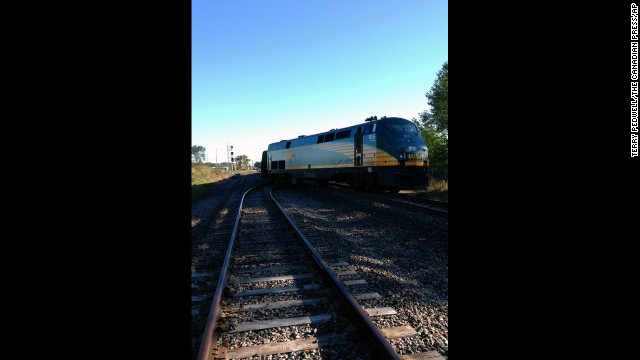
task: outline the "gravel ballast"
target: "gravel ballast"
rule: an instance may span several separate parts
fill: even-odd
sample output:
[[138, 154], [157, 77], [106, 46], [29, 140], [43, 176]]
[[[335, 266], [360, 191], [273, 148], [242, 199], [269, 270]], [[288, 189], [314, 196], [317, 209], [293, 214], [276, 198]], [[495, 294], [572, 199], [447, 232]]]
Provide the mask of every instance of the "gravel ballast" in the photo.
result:
[[356, 270], [359, 276], [367, 281], [367, 285], [350, 288], [353, 293], [376, 291], [382, 295], [380, 299], [358, 301], [364, 307], [392, 307], [397, 311], [397, 315], [373, 317], [373, 321], [380, 327], [409, 325], [418, 332], [418, 336], [389, 340], [401, 355], [434, 350], [448, 357], [448, 219], [370, 199], [360, 199], [357, 192], [347, 194], [329, 189], [306, 187], [297, 187], [276, 192], [275, 197], [299, 226], [324, 235], [311, 237], [312, 242], [322, 243], [332, 258], [348, 261], [349, 265], [343, 270]]

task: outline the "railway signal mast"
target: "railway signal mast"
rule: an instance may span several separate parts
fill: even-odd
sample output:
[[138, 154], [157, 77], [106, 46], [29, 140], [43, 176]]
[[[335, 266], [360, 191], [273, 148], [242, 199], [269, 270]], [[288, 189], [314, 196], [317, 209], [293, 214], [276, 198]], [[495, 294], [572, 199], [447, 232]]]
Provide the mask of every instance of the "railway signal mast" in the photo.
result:
[[229, 146], [227, 143], [227, 162], [230, 163], [231, 163], [231, 170], [234, 171], [234, 166], [235, 158], [234, 158], [233, 146]]

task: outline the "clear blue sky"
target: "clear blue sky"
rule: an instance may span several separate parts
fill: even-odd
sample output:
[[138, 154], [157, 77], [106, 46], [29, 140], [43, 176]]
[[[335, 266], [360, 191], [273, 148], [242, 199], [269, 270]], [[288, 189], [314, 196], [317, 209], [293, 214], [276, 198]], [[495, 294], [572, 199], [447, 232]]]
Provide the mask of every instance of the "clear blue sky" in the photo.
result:
[[404, 117], [410, 120], [429, 107], [425, 94], [431, 87], [443, 63], [448, 60], [448, 4], [446, 0], [296, 0], [192, 0], [192, 144], [206, 147], [209, 162], [219, 162], [226, 161], [226, 144], [233, 145], [235, 155], [247, 155], [253, 162], [261, 160], [261, 154], [270, 143], [360, 123], [370, 116]]

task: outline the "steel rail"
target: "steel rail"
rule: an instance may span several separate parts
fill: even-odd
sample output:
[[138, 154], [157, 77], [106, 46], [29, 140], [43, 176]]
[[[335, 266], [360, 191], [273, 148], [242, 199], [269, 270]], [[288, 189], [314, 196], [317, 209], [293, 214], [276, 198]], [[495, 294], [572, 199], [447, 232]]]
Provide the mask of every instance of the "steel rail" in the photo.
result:
[[388, 202], [393, 203], [417, 210], [434, 214], [448, 217], [448, 211], [436, 209], [430, 207], [417, 204], [408, 202], [401, 200], [389, 198], [385, 198], [382, 200]]
[[448, 209], [448, 202], [443, 201], [439, 200], [427, 199], [421, 199], [419, 200], [426, 201], [429, 203], [440, 206], [447, 207]]
[[197, 360], [209, 360], [212, 353], [212, 347], [215, 342], [215, 324], [219, 319], [221, 315], [221, 309], [219, 305], [223, 291], [226, 285], [227, 273], [235, 240], [241, 217], [244, 200], [246, 195], [253, 190], [265, 185], [264, 183], [253, 187], [246, 191], [242, 196], [240, 204], [228, 246], [226, 254], [220, 274], [207, 321], [200, 346]]
[[[448, 216], [448, 210], [441, 210], [405, 201], [400, 199], [396, 199], [383, 195], [379, 195], [371, 193], [364, 193], [368, 196], [372, 197], [388, 202], [400, 205], [417, 210], [430, 213], [437, 215], [444, 216]], [[424, 201], [433, 203], [437, 205], [443, 206], [448, 208], [448, 203], [429, 199], [418, 199], [418, 201]], [[353, 192], [353, 190], [347, 187], [340, 185], [332, 184], [334, 190], [340, 191], [344, 192], [345, 191]], [[408, 198], [408, 196], [404, 196], [402, 197]]]
[[290, 227], [295, 231], [297, 235], [306, 245], [314, 260], [319, 267], [323, 270], [331, 285], [336, 289], [339, 296], [348, 309], [354, 316], [360, 326], [368, 336], [372, 339], [380, 358], [399, 360], [401, 359], [399, 355], [393, 348], [375, 324], [371, 320], [369, 316], [357, 302], [346, 288], [342, 282], [311, 244], [311, 243], [275, 199], [272, 192], [273, 187], [270, 192], [270, 196], [281, 213], [287, 221]]

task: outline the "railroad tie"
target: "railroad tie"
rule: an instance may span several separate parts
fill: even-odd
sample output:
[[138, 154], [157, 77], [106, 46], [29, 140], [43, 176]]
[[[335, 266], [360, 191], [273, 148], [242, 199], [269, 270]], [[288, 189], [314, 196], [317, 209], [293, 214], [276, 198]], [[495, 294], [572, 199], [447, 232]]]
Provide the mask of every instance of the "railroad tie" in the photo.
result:
[[346, 345], [347, 342], [342, 335], [330, 335], [315, 338], [301, 339], [291, 341], [274, 343], [228, 349], [220, 348], [214, 350], [214, 358], [218, 359], [239, 358], [248, 358], [254, 356], [260, 356], [280, 354], [298, 351], [314, 350], [331, 345]]
[[445, 360], [445, 358], [436, 351], [426, 351], [428, 352], [416, 353], [408, 355], [404, 355], [400, 358], [406, 360]]
[[255, 278], [241, 279], [236, 279], [231, 281], [232, 283], [241, 284], [247, 283], [266, 282], [274, 281], [291, 280], [295, 280], [308, 278], [312, 278], [314, 274], [299, 274], [297, 275], [288, 275], [268, 277]]
[[366, 280], [362, 279], [357, 279], [359, 280], [347, 280], [343, 281], [343, 282], [345, 286], [356, 285], [365, 285], [367, 284]]
[[346, 266], [350, 265], [347, 262], [343, 261], [339, 262], [338, 262], [327, 264], [332, 267]]
[[398, 313], [392, 308], [390, 307], [383, 307], [381, 308], [372, 308], [364, 309], [366, 313], [370, 316], [375, 316], [394, 315]]
[[264, 320], [262, 321], [246, 322], [228, 332], [233, 333], [254, 330], [261, 330], [270, 328], [309, 324], [327, 321], [333, 316], [330, 314], [322, 314], [316, 315], [298, 317], [283, 319]]
[[317, 289], [321, 287], [320, 284], [308, 284], [310, 285], [294, 286], [280, 287], [263, 289], [249, 290], [237, 292], [230, 296], [235, 297], [249, 296], [270, 294], [275, 293], [292, 292], [308, 290]]

